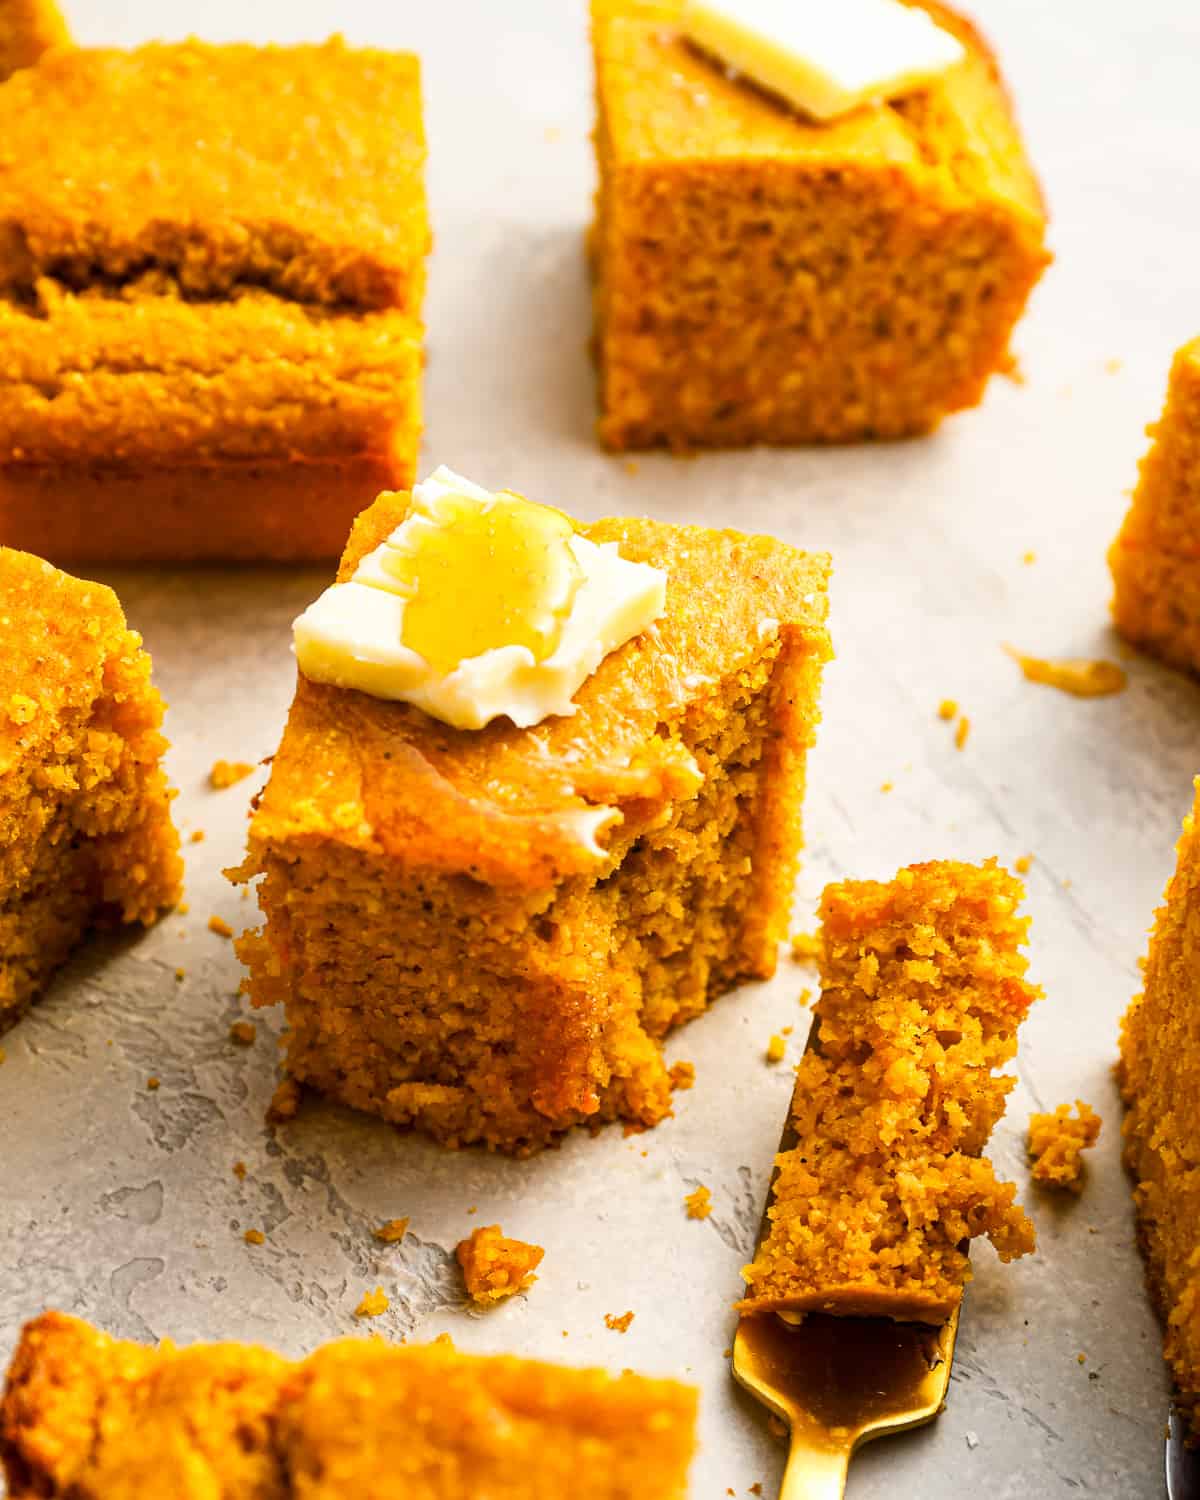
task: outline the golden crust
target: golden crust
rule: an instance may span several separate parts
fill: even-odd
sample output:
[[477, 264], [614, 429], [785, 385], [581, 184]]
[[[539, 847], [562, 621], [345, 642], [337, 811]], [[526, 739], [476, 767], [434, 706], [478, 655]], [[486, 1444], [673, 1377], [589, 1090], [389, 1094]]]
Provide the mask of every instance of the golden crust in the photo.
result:
[[0, 83], [19, 69], [31, 66], [50, 48], [67, 44], [69, 40], [67, 29], [54, 0], [0, 0]]
[[683, 1500], [694, 1441], [696, 1392], [673, 1382], [523, 1361], [460, 1355], [446, 1344], [398, 1347], [352, 1339], [330, 1345], [292, 1365], [263, 1349], [231, 1344], [153, 1350], [107, 1338], [75, 1319], [49, 1312], [25, 1328], [0, 1409], [0, 1448], [13, 1500], [207, 1500], [217, 1493], [247, 1500], [332, 1500], [337, 1496], [403, 1494], [406, 1500], [445, 1500], [475, 1494], [558, 1500], [568, 1492], [584, 1500]]

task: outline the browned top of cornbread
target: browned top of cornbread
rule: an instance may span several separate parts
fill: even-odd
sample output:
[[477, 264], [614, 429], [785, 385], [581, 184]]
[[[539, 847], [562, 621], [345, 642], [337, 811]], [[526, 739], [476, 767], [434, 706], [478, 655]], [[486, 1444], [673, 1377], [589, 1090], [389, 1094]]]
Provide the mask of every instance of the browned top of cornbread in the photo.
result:
[[1024, 152], [994, 56], [976, 29], [964, 18], [932, 1], [921, 6], [965, 43], [967, 57], [924, 90], [891, 103], [868, 106], [832, 123], [815, 124], [695, 50], [677, 30], [681, 0], [593, 0], [593, 25], [602, 108], [612, 164], [727, 165], [762, 162], [832, 171], [842, 166], [885, 169], [920, 179], [922, 190], [948, 202], [987, 199], [1027, 219], [1039, 235], [1045, 218], [1042, 197]]
[[221, 297], [238, 285], [257, 285], [302, 302], [413, 309], [419, 307], [428, 231], [422, 181], [424, 154], [418, 64], [410, 55], [347, 48], [337, 39], [320, 46], [272, 47], [152, 44], [131, 51], [64, 49], [14, 77], [0, 92], [0, 289], [28, 288], [43, 274], [77, 287], [128, 279], [150, 266], [174, 272], [187, 296]]
[[[457, 731], [412, 707], [300, 679], [286, 733], [251, 829], [252, 843], [284, 839], [328, 839], [402, 860], [411, 867], [460, 873], [488, 882], [543, 889], [565, 874], [596, 871], [597, 860], [577, 821], [591, 809], [609, 807], [640, 823], [668, 802], [694, 793], [701, 775], [689, 751], [661, 726], [681, 719], [690, 705], [719, 696], [723, 682], [752, 664], [778, 630], [824, 660], [831, 654], [826, 628], [828, 556], [806, 554], [767, 537], [631, 519], [603, 520], [582, 529], [593, 542], [618, 542], [623, 556], [663, 567], [668, 575], [665, 617], [607, 658], [576, 695], [577, 713], [522, 730], [501, 719], [478, 731]], [[342, 560], [341, 580], [405, 518], [409, 494], [388, 492], [358, 518]]]
[[49, 1312], [25, 1328], [0, 1411], [0, 1444], [13, 1500], [210, 1500], [217, 1494], [251, 1500], [332, 1500], [336, 1497], [402, 1495], [407, 1500], [454, 1500], [485, 1493], [493, 1500], [641, 1500], [682, 1500], [694, 1439], [696, 1392], [673, 1382], [509, 1359], [462, 1356], [447, 1344], [401, 1347], [352, 1339], [329, 1345], [295, 1366], [260, 1348], [230, 1344], [154, 1350], [110, 1339], [74, 1319]]
[[193, 463], [228, 460], [342, 457], [346, 452], [388, 454], [399, 428], [418, 422], [416, 409], [405, 410], [419, 377], [421, 330], [416, 318], [393, 310], [354, 313], [289, 301], [256, 287], [239, 288], [223, 301], [185, 299], [173, 277], [151, 271], [119, 289], [74, 293], [46, 277], [38, 282], [33, 299], [0, 296], [0, 458], [24, 463], [161, 463], [177, 458]]
[[19, 69], [30, 66], [49, 48], [66, 43], [69, 39], [66, 27], [53, 0], [0, 0], [0, 82]]

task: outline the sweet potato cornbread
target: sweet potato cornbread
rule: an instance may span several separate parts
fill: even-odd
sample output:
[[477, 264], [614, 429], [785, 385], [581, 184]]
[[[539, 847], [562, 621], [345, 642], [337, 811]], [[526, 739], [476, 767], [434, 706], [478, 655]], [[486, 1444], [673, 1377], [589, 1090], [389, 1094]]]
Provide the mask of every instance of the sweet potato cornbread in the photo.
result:
[[1177, 866], [1156, 916], [1144, 972], [1144, 989], [1132, 1003], [1123, 1021], [1118, 1079], [1127, 1110], [1123, 1131], [1125, 1161], [1136, 1182], [1134, 1194], [1148, 1283], [1165, 1323], [1165, 1354], [1195, 1438], [1200, 1439], [1200, 1115], [1195, 1104], [1200, 1095], [1200, 813], [1200, 779], [1193, 809], [1185, 820], [1177, 854]]
[[0, 83], [18, 70], [32, 65], [51, 47], [63, 45], [70, 41], [67, 29], [54, 0], [0, 0]]
[[0, 1451], [12, 1500], [383, 1500], [459, 1500], [482, 1495], [504, 1500], [683, 1500], [694, 1443], [696, 1392], [680, 1383], [503, 1358], [461, 1355], [447, 1344], [396, 1347], [380, 1341], [348, 1340], [325, 1346], [297, 1364], [255, 1346], [229, 1344], [150, 1348], [110, 1339], [83, 1323], [51, 1311], [25, 1327], [0, 1408]]
[[[619, 1119], [649, 1127], [670, 1113], [670, 1080], [660, 1040], [740, 979], [770, 975], [786, 930], [798, 850], [806, 752], [815, 734], [820, 673], [830, 651], [825, 625], [828, 558], [803, 554], [772, 539], [640, 520], [607, 520], [582, 528], [579, 535], [667, 571], [666, 612], [652, 627], [607, 656], [574, 696], [576, 711], [521, 730], [502, 718], [479, 730], [455, 730], [410, 705], [300, 679], [284, 737], [250, 829], [249, 854], [235, 879], [264, 877], [257, 891], [266, 926], [240, 942], [255, 1005], [285, 1004], [288, 1021], [286, 1065], [294, 1080], [452, 1145], [481, 1141], [505, 1151], [531, 1152], [575, 1125]], [[338, 576], [342, 579], [406, 517], [409, 498], [385, 494], [357, 521]]]
[[926, 89], [817, 125], [695, 50], [680, 34], [678, 0], [592, 0], [598, 110], [596, 142], [600, 179], [592, 244], [602, 442], [615, 449], [893, 438], [930, 430], [949, 412], [979, 403], [989, 377], [1005, 363], [1011, 331], [1046, 263], [1044, 208], [994, 58], [970, 24], [938, 4], [923, 7], [964, 45], [967, 56]]
[[742, 1311], [794, 1310], [936, 1322], [951, 1315], [970, 1275], [965, 1242], [985, 1233], [1005, 1261], [1034, 1250], [1034, 1229], [1014, 1199], [1015, 1187], [997, 1181], [991, 1162], [981, 1154], [1016, 1079], [994, 1072], [1015, 1056], [1018, 1026], [1038, 992], [1023, 979], [1028, 964], [1020, 949], [1029, 923], [1015, 913], [1024, 889], [992, 860], [982, 866], [945, 862], [908, 867], [889, 884], [857, 880], [828, 886], [822, 900], [822, 994], [814, 1009], [817, 1039], [798, 1067], [792, 1109], [796, 1146], [779, 1157], [769, 1231], [743, 1275], [749, 1287]]
[[336, 557], [352, 517], [383, 487], [411, 482], [420, 432], [421, 309], [428, 231], [423, 184], [424, 142], [416, 58], [329, 43], [322, 46], [269, 47], [154, 44], [131, 51], [63, 50], [0, 89], [0, 540], [62, 560], [296, 560]]
[[1178, 667], [1200, 673], [1200, 343], [1198, 339], [1181, 348], [1173, 363], [1165, 407], [1158, 423], [1149, 429], [1153, 443], [1141, 463], [1140, 479], [1121, 530], [1108, 554], [1115, 585], [1113, 610], [1116, 626], [1129, 640]]
[[151, 663], [110, 588], [71, 577], [38, 558], [0, 546], [0, 1032], [15, 1021], [91, 926], [111, 920], [148, 923], [179, 898], [182, 869], [178, 837], [169, 817], [170, 795], [159, 759], [167, 744], [160, 732], [164, 704], [150, 681]]

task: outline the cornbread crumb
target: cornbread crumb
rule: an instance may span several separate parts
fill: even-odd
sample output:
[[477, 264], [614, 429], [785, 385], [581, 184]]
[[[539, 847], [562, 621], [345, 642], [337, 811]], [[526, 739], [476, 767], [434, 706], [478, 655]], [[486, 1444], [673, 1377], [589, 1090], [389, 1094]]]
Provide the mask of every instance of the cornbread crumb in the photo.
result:
[[225, 789], [244, 779], [254, 771], [255, 765], [251, 763], [219, 759], [213, 764], [209, 773], [209, 782], [213, 789]]
[[1036, 553], [1031, 550], [1024, 553], [1022, 559], [1023, 564], [1027, 566], [1032, 565], [1036, 562]]
[[804, 987], [800, 992], [798, 998], [798, 1004], [803, 1008], [807, 1008], [812, 1000], [813, 990], [808, 987]]
[[302, 1095], [301, 1087], [297, 1081], [289, 1076], [282, 1079], [274, 1091], [266, 1116], [268, 1123], [282, 1123], [293, 1119], [299, 1111]]
[[1019, 874], [1025, 875], [1030, 870], [1033, 860], [1032, 854], [1028, 853], [1017, 858], [1014, 862], [1014, 870]]
[[175, 911], [180, 915], [187, 915], [190, 910], [190, 905], [185, 901], [181, 901], [175, 906]]
[[246, 1020], [240, 1020], [233, 1023], [230, 1028], [229, 1034], [232, 1041], [243, 1046], [250, 1046], [256, 1041], [257, 1029], [255, 1024]]
[[971, 725], [970, 719], [964, 715], [959, 718], [956, 728], [954, 744], [959, 751], [963, 750], [967, 742]]
[[244, 1161], [238, 1160], [233, 1164], [232, 1171], [236, 1178], [240, 1181], [244, 1181], [247, 1175], [247, 1168]]
[[1082, 1151], [1095, 1145], [1099, 1137], [1102, 1123], [1101, 1118], [1092, 1108], [1078, 1099], [1075, 1105], [1079, 1117], [1072, 1120], [1070, 1104], [1061, 1104], [1051, 1113], [1035, 1113], [1030, 1116], [1028, 1132], [1028, 1149], [1032, 1164], [1032, 1178], [1040, 1184], [1079, 1193], [1083, 1184], [1083, 1166]]
[[633, 1311], [628, 1311], [621, 1315], [606, 1314], [604, 1318], [605, 1325], [611, 1330], [623, 1334], [627, 1331], [635, 1316]]
[[695, 1080], [695, 1065], [688, 1061], [679, 1061], [670, 1066], [668, 1074], [672, 1091], [684, 1091], [689, 1090], [693, 1087]]
[[215, 934], [225, 938], [233, 938], [233, 928], [222, 918], [215, 914], [210, 916], [207, 925], [209, 930]]
[[0, 1064], [3, 1064], [6, 1059], [6, 1052], [4, 1048], [0, 1045]]
[[175, 969], [174, 976], [177, 983], [182, 983], [186, 977], [186, 969], [181, 966]]
[[265, 1234], [259, 1229], [252, 1228], [246, 1230], [243, 1237], [246, 1244], [258, 1246], [265, 1243]]
[[712, 1212], [711, 1191], [706, 1185], [698, 1185], [694, 1191], [686, 1196], [684, 1200], [687, 1216], [692, 1219], [702, 1220], [708, 1218]]
[[1048, 660], [1025, 655], [1010, 646], [1005, 650], [1019, 665], [1026, 679], [1032, 682], [1053, 687], [1073, 696], [1089, 698], [1120, 693], [1127, 685], [1127, 674], [1118, 664], [1102, 659], [1074, 659]]
[[499, 1225], [480, 1227], [457, 1245], [455, 1253], [462, 1270], [467, 1293], [479, 1305], [491, 1305], [529, 1288], [537, 1278], [533, 1273], [544, 1257], [543, 1247], [505, 1237]]
[[815, 963], [819, 960], [821, 949], [819, 934], [812, 932], [795, 934], [791, 941], [791, 949], [793, 961], [800, 963]]
[[786, 1043], [780, 1035], [776, 1034], [771, 1036], [767, 1045], [765, 1056], [768, 1062], [773, 1064], [782, 1061], [786, 1053]]
[[894, 783], [891, 781], [886, 781], [881, 784], [880, 791], [883, 793], [890, 793], [894, 788]]
[[374, 1229], [373, 1234], [374, 1238], [385, 1243], [393, 1244], [402, 1242], [408, 1230], [410, 1218], [406, 1216], [389, 1220]]
[[205, 840], [206, 835], [204, 829], [194, 829], [189, 836], [189, 841], [193, 844], [197, 844]]
[[1120, 372], [1123, 367], [1123, 360], [1118, 357], [1111, 357], [1105, 363], [1105, 372], [1109, 374], [1115, 374]]
[[373, 1291], [369, 1291], [364, 1294], [354, 1311], [354, 1316], [359, 1319], [379, 1317], [390, 1308], [390, 1299], [379, 1285]]
[[160, 1088], [161, 1082], [158, 1076], [151, 1075], [146, 1081], [146, 1088], [151, 1091], [156, 1091]]
[[763, 1491], [763, 1487], [761, 1482], [756, 1482], [749, 1487], [749, 1494], [756, 1496], [761, 1496]]
[[1081, 1365], [1085, 1363], [1087, 1358], [1086, 1353], [1080, 1352], [1077, 1356], [1077, 1362]]
[[952, 699], [944, 699], [940, 704], [938, 708], [938, 717], [944, 721], [949, 721], [955, 718], [958, 713], [958, 705], [956, 701]]

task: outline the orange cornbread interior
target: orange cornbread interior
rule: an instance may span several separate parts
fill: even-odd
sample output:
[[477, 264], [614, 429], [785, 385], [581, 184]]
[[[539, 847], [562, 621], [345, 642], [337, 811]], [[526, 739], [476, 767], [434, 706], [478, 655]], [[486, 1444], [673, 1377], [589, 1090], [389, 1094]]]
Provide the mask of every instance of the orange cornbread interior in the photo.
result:
[[0, 1448], [12, 1500], [286, 1500], [391, 1500], [456, 1500], [486, 1494], [490, 1500], [683, 1500], [694, 1443], [696, 1391], [671, 1381], [566, 1368], [512, 1358], [462, 1356], [447, 1344], [399, 1347], [351, 1339], [327, 1346], [295, 1365], [261, 1348], [233, 1344], [153, 1349], [113, 1340], [72, 1318], [49, 1312], [24, 1329], [0, 1409]]
[[1200, 672], [1200, 342], [1199, 338], [1179, 350], [1172, 367], [1165, 406], [1159, 421], [1149, 429], [1153, 441], [1141, 464], [1139, 482], [1119, 535], [1108, 552], [1115, 588], [1112, 610], [1117, 627], [1129, 640], [1178, 667]]
[[989, 377], [1004, 365], [1012, 329], [1047, 262], [1044, 208], [994, 58], [972, 26], [939, 4], [923, 7], [964, 42], [968, 56], [928, 89], [815, 126], [693, 49], [679, 33], [679, 1], [592, 0], [597, 96], [596, 147], [600, 180], [592, 240], [601, 440], [611, 448], [834, 441], [927, 432], [949, 412], [978, 403]]
[[1195, 1435], [1200, 1436], [1200, 1114], [1196, 1111], [1200, 1093], [1200, 780], [1196, 782], [1196, 804], [1185, 820], [1177, 854], [1177, 866], [1156, 916], [1145, 965], [1143, 991], [1133, 1001], [1123, 1021], [1118, 1079], [1127, 1110], [1124, 1126], [1125, 1161], [1135, 1180], [1134, 1195], [1148, 1284], [1165, 1322], [1165, 1355]]
[[69, 39], [66, 27], [54, 0], [0, 0], [0, 83], [17, 70], [33, 65], [49, 47], [64, 45]]
[[[477, 1142], [517, 1154], [539, 1149], [571, 1127], [620, 1119], [649, 1127], [670, 1113], [671, 1086], [661, 1039], [741, 979], [772, 974], [787, 925], [799, 853], [806, 754], [816, 735], [820, 674], [831, 652], [826, 627], [828, 561], [765, 537], [639, 520], [603, 520], [582, 529], [584, 537], [667, 571], [666, 613], [654, 626], [609, 655], [575, 695], [576, 712], [521, 730], [503, 718], [478, 731], [458, 731], [409, 706], [300, 679], [286, 729], [250, 829], [248, 858], [234, 878], [264, 877], [257, 890], [265, 926], [239, 943], [254, 1004], [287, 1007], [286, 1067], [294, 1079], [401, 1126], [416, 1126], [451, 1146]], [[357, 521], [339, 573], [342, 579], [406, 517], [409, 500], [385, 494]]]
[[27, 554], [0, 547], [0, 1030], [14, 1021], [90, 927], [99, 921], [149, 922], [178, 898], [182, 866], [169, 810], [170, 792], [159, 760], [167, 744], [160, 732], [164, 704], [150, 681], [151, 663], [137, 634], [127, 629], [117, 597], [105, 586], [76, 579]]
[[748, 1290], [741, 1309], [815, 1311], [936, 1321], [951, 1314], [970, 1275], [965, 1242], [985, 1233], [1006, 1261], [1034, 1250], [1034, 1229], [1014, 1199], [1014, 1186], [998, 1182], [983, 1149], [1016, 1079], [995, 1071], [1015, 1056], [1018, 1026], [1038, 992], [1026, 982], [1022, 948], [1029, 920], [1017, 916], [1021, 884], [992, 861], [980, 866], [946, 862], [909, 867], [888, 884], [851, 881], [827, 887], [821, 904], [822, 994], [814, 1010], [817, 1038], [798, 1068], [792, 1120], [797, 1145], [779, 1157], [769, 1231], [744, 1275]]
[[1102, 1125], [1101, 1117], [1084, 1101], [1076, 1100], [1077, 1115], [1072, 1116], [1070, 1104], [1059, 1104], [1053, 1112], [1038, 1112], [1029, 1117], [1028, 1150], [1032, 1164], [1031, 1177], [1039, 1185], [1078, 1193], [1082, 1190], [1084, 1169], [1083, 1151], [1092, 1148], [1098, 1141]]

